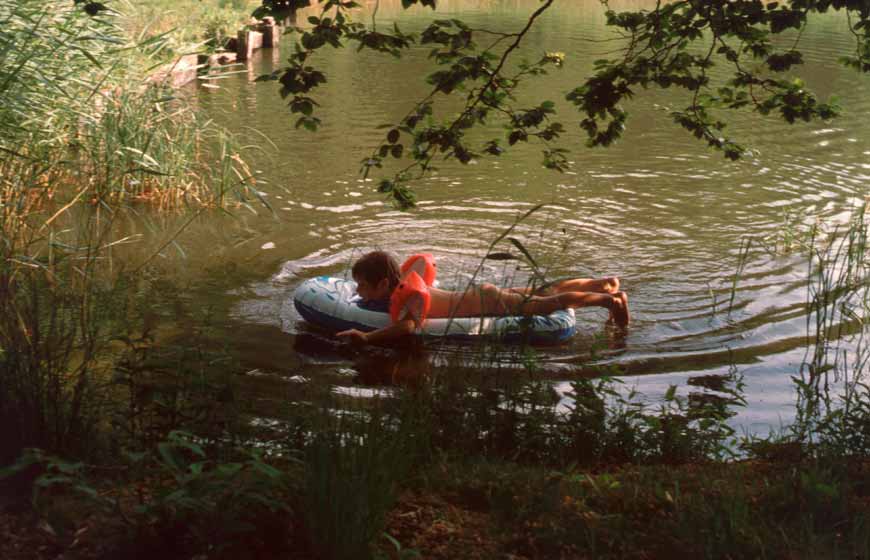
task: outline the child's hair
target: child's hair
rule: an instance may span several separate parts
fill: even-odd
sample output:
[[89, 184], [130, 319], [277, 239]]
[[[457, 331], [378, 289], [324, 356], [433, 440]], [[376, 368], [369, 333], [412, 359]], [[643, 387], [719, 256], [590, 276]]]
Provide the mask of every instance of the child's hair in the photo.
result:
[[389, 287], [391, 291], [396, 288], [400, 281], [400, 270], [398, 265], [394, 258], [389, 254], [383, 251], [374, 251], [364, 255], [353, 264], [352, 271], [353, 278], [361, 278], [370, 284], [375, 285], [385, 278], [389, 279]]

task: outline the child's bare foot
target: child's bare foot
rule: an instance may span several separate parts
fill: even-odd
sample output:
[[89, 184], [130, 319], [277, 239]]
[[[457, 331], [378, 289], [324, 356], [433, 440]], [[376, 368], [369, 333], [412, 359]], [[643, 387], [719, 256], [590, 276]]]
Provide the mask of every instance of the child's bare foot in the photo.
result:
[[602, 285], [601, 290], [606, 293], [617, 294], [619, 291], [620, 285], [620, 281], [618, 277], [606, 277], [601, 279]]
[[610, 320], [620, 327], [626, 327], [630, 321], [630, 316], [627, 293], [620, 291], [612, 295], [610, 309]]

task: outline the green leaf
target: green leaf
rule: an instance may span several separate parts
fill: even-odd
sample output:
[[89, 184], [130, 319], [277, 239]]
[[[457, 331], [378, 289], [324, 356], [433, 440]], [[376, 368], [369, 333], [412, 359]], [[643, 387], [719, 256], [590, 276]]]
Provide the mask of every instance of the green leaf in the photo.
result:
[[492, 260], [500, 261], [509, 260], [517, 260], [517, 257], [510, 253], [506, 252], [493, 252], [495, 253], [490, 253], [485, 256], [485, 259]]
[[86, 485], [80, 484], [75, 486], [75, 490], [76, 490], [86, 495], [91, 498], [97, 499], [99, 496], [98, 492], [93, 488]]
[[125, 451], [124, 454], [128, 461], [134, 464], [142, 462], [149, 454], [145, 452], [137, 452]]
[[66, 484], [71, 482], [73, 478], [66, 476], [40, 476], [35, 483], [35, 485], [44, 488], [55, 485], [62, 484]]
[[508, 241], [516, 247], [525, 257], [532, 266], [535, 272], [538, 273], [539, 267], [535, 259], [519, 240], [513, 237], [507, 237]]
[[166, 442], [162, 442], [157, 445], [159, 455], [160, 455], [163, 460], [164, 465], [177, 472], [181, 470], [175, 454], [174, 447], [172, 444]]
[[221, 464], [216, 467], [216, 471], [222, 476], [228, 478], [233, 476], [240, 472], [243, 467], [242, 463], [224, 463], [226, 464]]
[[50, 465], [58, 471], [65, 474], [73, 474], [81, 470], [84, 464], [80, 462], [76, 463], [71, 463], [63, 461], [58, 460], [50, 463]]
[[1, 468], [0, 469], [0, 481], [23, 471], [32, 465], [41, 463], [43, 460], [40, 450], [31, 449], [27, 449], [14, 464]]
[[280, 477], [282, 473], [278, 469], [260, 461], [254, 461], [253, 464], [253, 468], [263, 474], [273, 479]]

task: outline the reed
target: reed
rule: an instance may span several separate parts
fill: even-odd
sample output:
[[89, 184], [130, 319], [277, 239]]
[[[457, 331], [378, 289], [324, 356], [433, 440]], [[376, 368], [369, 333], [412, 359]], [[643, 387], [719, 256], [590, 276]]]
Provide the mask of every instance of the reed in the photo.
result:
[[115, 323], [127, 319], [114, 314], [126, 296], [120, 290], [123, 275], [132, 268], [141, 271], [148, 261], [133, 266], [117, 262], [112, 249], [135, 238], [117, 235], [119, 218], [141, 206], [162, 211], [249, 205], [260, 196], [235, 137], [200, 116], [189, 102], [147, 79], [143, 59], [163, 49], [160, 36], [137, 42], [125, 36], [114, 11], [91, 17], [78, 4], [59, 0], [14, 0], [0, 5], [0, 282], [0, 419], [14, 434], [0, 442], [0, 462], [11, 459], [25, 445], [66, 452], [84, 452], [97, 446], [96, 434], [107, 395], [103, 385], [111, 368], [107, 356]]
[[807, 352], [799, 374], [793, 377], [798, 392], [797, 416], [790, 435], [812, 454], [865, 455], [869, 450], [865, 443], [870, 435], [865, 399], [870, 393], [864, 379], [870, 354], [867, 337], [867, 318], [870, 314], [870, 278], [867, 265], [868, 225], [864, 208], [855, 213], [847, 226], [836, 228], [827, 236], [815, 238], [808, 256], [807, 324]]

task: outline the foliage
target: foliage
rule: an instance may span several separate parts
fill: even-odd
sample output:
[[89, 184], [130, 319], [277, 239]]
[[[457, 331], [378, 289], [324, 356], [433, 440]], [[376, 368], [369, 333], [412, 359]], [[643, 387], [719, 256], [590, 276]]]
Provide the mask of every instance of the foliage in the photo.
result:
[[[35, 157], [64, 142], [55, 135], [59, 128], [72, 126], [70, 122], [57, 122], [58, 118], [47, 118], [61, 103], [68, 103], [81, 108], [81, 99], [91, 99], [105, 79], [106, 68], [110, 65], [110, 54], [120, 43], [115, 27], [104, 17], [90, 17], [67, 3], [55, 2], [47, 7], [42, 0], [17, 0], [0, 6], [0, 59], [3, 63], [0, 70], [0, 126], [4, 156], [11, 154]], [[21, 153], [22, 144], [42, 148], [38, 153]], [[37, 143], [29, 141], [35, 136], [43, 142]]]
[[118, 22], [125, 35], [138, 42], [160, 38], [162, 44], [161, 49], [148, 57], [163, 62], [171, 62], [180, 55], [201, 51], [206, 41], [205, 48], [212, 48], [208, 42], [214, 35], [214, 31], [225, 30], [220, 36], [233, 37], [238, 29], [249, 22], [251, 11], [260, 3], [256, 0], [222, 0], [207, 2], [196, 0], [136, 0], [129, 2], [112, 2], [108, 5], [119, 11]]
[[[115, 48], [112, 25], [99, 16], [93, 18], [68, 3], [55, 3], [47, 10], [44, 2], [24, 0], [0, 5], [0, 157], [0, 310], [0, 422], [10, 430], [0, 445], [0, 463], [12, 460], [24, 446], [40, 446], [54, 450], [83, 453], [95, 445], [94, 433], [104, 401], [99, 392], [98, 361], [102, 332], [95, 321], [114, 295], [111, 284], [98, 277], [86, 256], [107, 240], [100, 240], [93, 222], [86, 219], [78, 231], [63, 231], [61, 213], [47, 206], [54, 195], [53, 188], [69, 175], [64, 168], [68, 142], [75, 136], [78, 120], [105, 78], [111, 51]], [[83, 197], [85, 191], [66, 194], [62, 204]]]
[[274, 17], [277, 21], [282, 21], [295, 15], [295, 11], [309, 7], [311, 4], [311, 0], [262, 0], [261, 5], [253, 12], [253, 16], [259, 18], [269, 16]]
[[[37, 445], [57, 451], [87, 454], [99, 447], [98, 428], [108, 401], [99, 358], [106, 338], [107, 313], [118, 294], [111, 286], [93, 276], [93, 270], [85, 269], [87, 276], [82, 279], [88, 293], [88, 298], [81, 298], [82, 284], [59, 280], [46, 274], [46, 265], [36, 260], [37, 271], [22, 270], [5, 260], [0, 269], [0, 407], [0, 420], [7, 430], [0, 446], [0, 465], [12, 460], [24, 447]], [[52, 265], [52, 272], [59, 275], [70, 271], [72, 262]]]
[[[675, 466], [639, 466], [590, 470], [552, 470], [537, 466], [459, 458], [430, 468], [418, 492], [453, 498], [445, 509], [489, 512], [500, 543], [499, 554], [532, 557], [658, 558], [682, 557], [705, 558], [817, 558], [851, 558], [865, 553], [869, 540], [866, 485], [860, 483], [867, 471], [856, 464], [838, 470], [822, 464], [797, 464], [789, 461]], [[424, 526], [406, 528], [407, 534]]]
[[[784, 76], [797, 70], [804, 60], [799, 48], [802, 28], [811, 24], [813, 14], [836, 10], [846, 12], [856, 45], [855, 53], [840, 57], [843, 64], [862, 72], [870, 71], [870, 9], [865, 1], [797, 0], [782, 2], [716, 0], [707, 2], [688, 0], [655, 4], [654, 9], [616, 12], [603, 0], [608, 24], [613, 28], [620, 45], [615, 55], [595, 61], [595, 72], [564, 96], [581, 114], [580, 127], [587, 133], [589, 146], [609, 146], [623, 135], [629, 116], [624, 104], [641, 88], [680, 88], [690, 98], [686, 107], [669, 110], [674, 122], [733, 161], [748, 153], [748, 148], [725, 134], [727, 122], [716, 114], [721, 110], [751, 110], [760, 115], [777, 114], [788, 122], [832, 119], [840, 111], [835, 101], [820, 102], [799, 77]], [[471, 28], [459, 19], [435, 19], [417, 38], [395, 27], [389, 32], [378, 31], [374, 15], [370, 26], [352, 21], [350, 11], [357, 3], [332, 0], [318, 0], [320, 16], [310, 16], [308, 29], [295, 28], [300, 37], [289, 66], [261, 79], [279, 81], [292, 114], [298, 115], [296, 126], [316, 131], [321, 122], [313, 113], [318, 105], [312, 93], [328, 79], [313, 61], [315, 53], [325, 46], [342, 47], [348, 40], [363, 48], [398, 56], [415, 43], [431, 46], [430, 57], [441, 67], [425, 78], [433, 89], [399, 121], [382, 125], [388, 131], [384, 142], [361, 163], [363, 176], [392, 158], [411, 158], [411, 164], [379, 182], [379, 191], [388, 194], [401, 207], [413, 206], [415, 200], [407, 185], [415, 170], [422, 175], [432, 169], [434, 157], [452, 158], [466, 164], [485, 155], [499, 156], [507, 146], [535, 139], [543, 143], [544, 166], [561, 171], [567, 167], [566, 149], [549, 145], [564, 132], [564, 126], [555, 120], [555, 103], [545, 100], [527, 107], [515, 106], [515, 93], [525, 79], [546, 73], [548, 67], [562, 68], [564, 54], [548, 52], [536, 62], [507, 63], [537, 19], [553, 6], [553, 0], [545, 0], [531, 13], [525, 26], [516, 32]], [[458, 114], [439, 124], [432, 112], [432, 101], [439, 95], [463, 95], [465, 104]], [[505, 122], [505, 138], [494, 138], [476, 147], [465, 136], [473, 127], [499, 118]], [[309, 0], [265, 0], [259, 12], [289, 15], [315, 4]], [[402, 0], [403, 9], [418, 5], [436, 7], [436, 0]], [[731, 68], [731, 77], [714, 83], [716, 65]]]
[[167, 441], [158, 444], [156, 455], [130, 455], [134, 465], [139, 465], [142, 476], [152, 476], [156, 465], [171, 478], [171, 482], [140, 501], [133, 509], [137, 531], [153, 532], [155, 538], [165, 537], [167, 533], [183, 531], [198, 545], [196, 549], [218, 551], [236, 541], [238, 536], [263, 530], [257, 526], [261, 513], [286, 513], [290, 511], [287, 501], [288, 481], [284, 472], [264, 462], [261, 454], [254, 450], [241, 450], [240, 461], [220, 462], [209, 461], [204, 450], [192, 435], [173, 431]]
[[[503, 551], [535, 557], [584, 556], [607, 558], [691, 556], [706, 557], [852, 557], [866, 553], [869, 542], [866, 483], [867, 388], [850, 381], [840, 407], [835, 394], [825, 398], [825, 378], [808, 375], [806, 390], [821, 391], [812, 403], [833, 406], [807, 409], [812, 424], [802, 424], [783, 441], [745, 442], [746, 461], [724, 462], [737, 449], [728, 418], [743, 401], [741, 376], [735, 369], [728, 376], [691, 378], [688, 386], [708, 390], [685, 397], [672, 387], [658, 406], [644, 405], [611, 378], [577, 378], [563, 395], [536, 374], [534, 356], [528, 354], [512, 371], [496, 370], [476, 384], [468, 371], [456, 368], [397, 391], [400, 396], [347, 410], [334, 400], [314, 419], [301, 415], [310, 408], [295, 405], [289, 412], [301, 426], [287, 439], [287, 448], [305, 460], [285, 468], [281, 484], [267, 476], [252, 488], [220, 476], [220, 464], [242, 463], [256, 469], [247, 459], [209, 460], [201, 438], [175, 433], [144, 456], [129, 455], [147, 492], [99, 503], [104, 511], [123, 511], [137, 543], [166, 541], [193, 554], [200, 551], [220, 552], [213, 528], [241, 523], [241, 531], [220, 541], [228, 553], [281, 532], [268, 523], [283, 523], [288, 512], [252, 498], [255, 506], [239, 511], [215, 498], [236, 489], [267, 497], [299, 494], [288, 501], [310, 535], [305, 545], [330, 558], [377, 554], [368, 546], [386, 530], [397, 555], [429, 552], [410, 536], [385, 525], [385, 516], [394, 507], [401, 488], [409, 486], [449, 498], [449, 508], [466, 507], [485, 513], [503, 532]], [[858, 214], [847, 231], [814, 242], [809, 295], [819, 319], [808, 321], [808, 334], [822, 328], [820, 354], [808, 353], [807, 372], [846, 372], [865, 363], [836, 358], [836, 367], [824, 369], [839, 352], [836, 331], [842, 319], [863, 315], [865, 233], [864, 217]], [[62, 486], [85, 496], [93, 485], [82, 477], [83, 467], [61, 462], [46, 475], [63, 479], [38, 487], [44, 498]], [[130, 508], [130, 498], [144, 509]], [[598, 372], [616, 376], [616, 369]]]
[[219, 0], [218, 7], [222, 9], [232, 9], [237, 11], [241, 11], [247, 8], [249, 1], [247, 0]]
[[[535, 19], [551, 5], [553, 0], [547, 0], [534, 14], [525, 28], [517, 33], [495, 33], [488, 46], [480, 47], [473, 39], [473, 30], [459, 20], [436, 20], [420, 35], [420, 44], [432, 46], [429, 56], [445, 68], [426, 77], [433, 90], [398, 122], [382, 125], [387, 131], [384, 143], [361, 163], [364, 176], [374, 168], [380, 168], [386, 159], [410, 156], [414, 162], [393, 177], [379, 182], [379, 191], [386, 194], [402, 207], [412, 206], [415, 200], [406, 185], [415, 167], [421, 174], [429, 171], [436, 155], [468, 163], [484, 152], [498, 156], [503, 150], [499, 139], [491, 139], [483, 148], [474, 148], [465, 141], [465, 134], [477, 124], [486, 122], [492, 114], [503, 113], [509, 116], [508, 144], [535, 138], [547, 143], [559, 137], [563, 130], [561, 124], [548, 122], [555, 105], [547, 100], [534, 107], [521, 108], [512, 106], [513, 94], [525, 77], [544, 74], [549, 66], [561, 67], [562, 56], [550, 53], [533, 63], [522, 63], [514, 73], [503, 75], [509, 54], [515, 50]], [[310, 93], [327, 80], [327, 76], [313, 65], [311, 60], [316, 52], [325, 46], [340, 47], [347, 40], [357, 43], [359, 50], [366, 49], [398, 56], [416, 41], [416, 37], [402, 32], [396, 25], [389, 33], [352, 21], [349, 12], [355, 2], [321, 1], [321, 15], [309, 17], [310, 29], [296, 28], [301, 37], [288, 66], [260, 79], [280, 81], [282, 97], [289, 98], [290, 112], [299, 115], [295, 126], [316, 131], [321, 120], [313, 114], [317, 103]], [[435, 96], [467, 90], [466, 105], [458, 118], [443, 124], [433, 121], [432, 104]], [[566, 165], [563, 150], [548, 147], [546, 165], [560, 170]], [[435, 8], [435, 1], [403, 1], [404, 8], [417, 4]], [[500, 53], [498, 48], [506, 40], [510, 45]]]
[[265, 462], [261, 452], [238, 449], [234, 461], [214, 461], [193, 435], [177, 430], [146, 453], [127, 453], [122, 487], [139, 490], [106, 493], [104, 487], [82, 462], [72, 463], [36, 450], [28, 450], [11, 472], [39, 463], [45, 472], [35, 481], [33, 499], [36, 510], [50, 519], [59, 496], [72, 493], [92, 512], [102, 512], [122, 524], [129, 541], [120, 543], [121, 548], [131, 547], [158, 553], [203, 552], [214, 555], [230, 555], [250, 552], [241, 546], [259, 546], [263, 543], [286, 538], [286, 534], [275, 526], [275, 521], [292, 513], [288, 500], [291, 488], [287, 470], [279, 469]]
[[305, 521], [315, 547], [327, 557], [337, 559], [366, 558], [371, 556], [370, 544], [383, 531], [386, 514], [396, 501], [398, 485], [403, 482], [423, 445], [417, 414], [409, 410], [397, 417], [386, 416], [380, 407], [376, 406], [370, 411], [357, 411], [358, 418], [353, 411], [345, 411], [333, 419], [330, 411], [326, 411], [306, 448], [306, 471], [304, 489]]
[[[819, 102], [800, 79], [786, 79], [778, 76], [802, 63], [802, 55], [798, 49], [800, 35], [787, 50], [777, 49], [774, 38], [788, 30], [802, 30], [812, 12], [824, 12], [831, 8], [857, 12], [859, 19], [851, 29], [859, 32], [867, 25], [870, 15], [864, 2], [797, 1], [780, 3], [755, 1], [735, 3], [723, 0], [703, 3], [689, 1], [658, 4], [654, 10], [618, 13], [608, 9], [608, 24], [619, 30], [629, 42], [621, 58], [597, 60], [595, 74], [567, 96], [585, 116], [580, 126], [588, 133], [590, 146], [608, 145], [621, 136], [627, 115], [620, 104], [633, 96], [635, 87], [680, 87], [691, 94], [691, 103], [684, 108], [670, 112], [673, 120], [697, 138], [722, 151], [728, 159], [739, 159], [747, 149], [724, 135], [726, 123], [710, 113], [713, 108], [732, 109], [750, 108], [763, 116], [776, 111], [790, 124], [797, 120], [828, 119], [836, 115], [837, 105]], [[719, 62], [734, 67], [734, 76], [717, 88], [711, 82], [711, 69]], [[861, 63], [854, 59], [851, 64], [864, 71], [870, 70], [870, 51], [865, 52], [865, 38], [856, 35]]]
[[[204, 207], [229, 205], [235, 193], [239, 204], [246, 204], [247, 187], [254, 181], [231, 138], [162, 87], [130, 78], [141, 70], [128, 56], [130, 51], [159, 48], [159, 39], [133, 44], [119, 30], [114, 12], [102, 11], [94, 17], [70, 2], [33, 0], [18, 0], [0, 7], [0, 186], [0, 420], [12, 431], [0, 444], [0, 462], [11, 460], [26, 446], [38, 446], [54, 452], [86, 453], [98, 446], [94, 434], [105, 413], [107, 371], [112, 368], [107, 357], [112, 335], [110, 327], [121, 305], [125, 273], [131, 278], [174, 239], [127, 270], [113, 259], [120, 246], [136, 241], [136, 236], [118, 236], [123, 204], [146, 201], [165, 208], [194, 202]], [[217, 146], [217, 161], [203, 156], [203, 147], [211, 142]]]
[[563, 467], [569, 465], [594, 466], [604, 464], [681, 464], [725, 458], [732, 455], [734, 431], [726, 422], [734, 413], [731, 407], [743, 405], [742, 380], [736, 371], [724, 381], [723, 391], [718, 394], [693, 394], [688, 398], [678, 395], [674, 386], [670, 388], [658, 409], [641, 403], [633, 392], [623, 390], [615, 379], [604, 377], [596, 379], [582, 378], [571, 382], [570, 389], [560, 396], [548, 381], [499, 381], [494, 378], [488, 386], [471, 388], [461, 371], [443, 377], [438, 382], [419, 389], [413, 399], [417, 408], [430, 418], [428, 436], [434, 450], [454, 456], [473, 456]]
[[227, 10], [222, 10], [211, 13], [205, 18], [204, 25], [203, 38], [209, 50], [214, 51], [225, 50], [230, 39], [235, 37], [236, 26], [238, 25], [238, 17], [233, 11]]
[[[231, 138], [162, 85], [144, 82], [131, 52], [148, 52], [162, 48], [160, 36], [137, 43], [129, 41], [122, 33], [114, 13], [91, 17], [64, 2], [54, 2], [56, 9], [46, 10], [43, 0], [18, 0], [0, 8], [0, 58], [4, 63], [0, 72], [0, 168], [3, 172], [3, 198], [8, 201], [21, 197], [25, 200], [3, 206], [4, 213], [27, 214], [16, 209], [56, 195], [81, 198], [93, 202], [109, 197], [151, 199], [162, 204], [177, 204], [191, 197], [207, 204], [222, 203], [225, 195], [237, 187], [249, 185], [253, 179], [241, 160]], [[204, 161], [200, 146], [207, 142], [218, 142], [217, 161]]]

